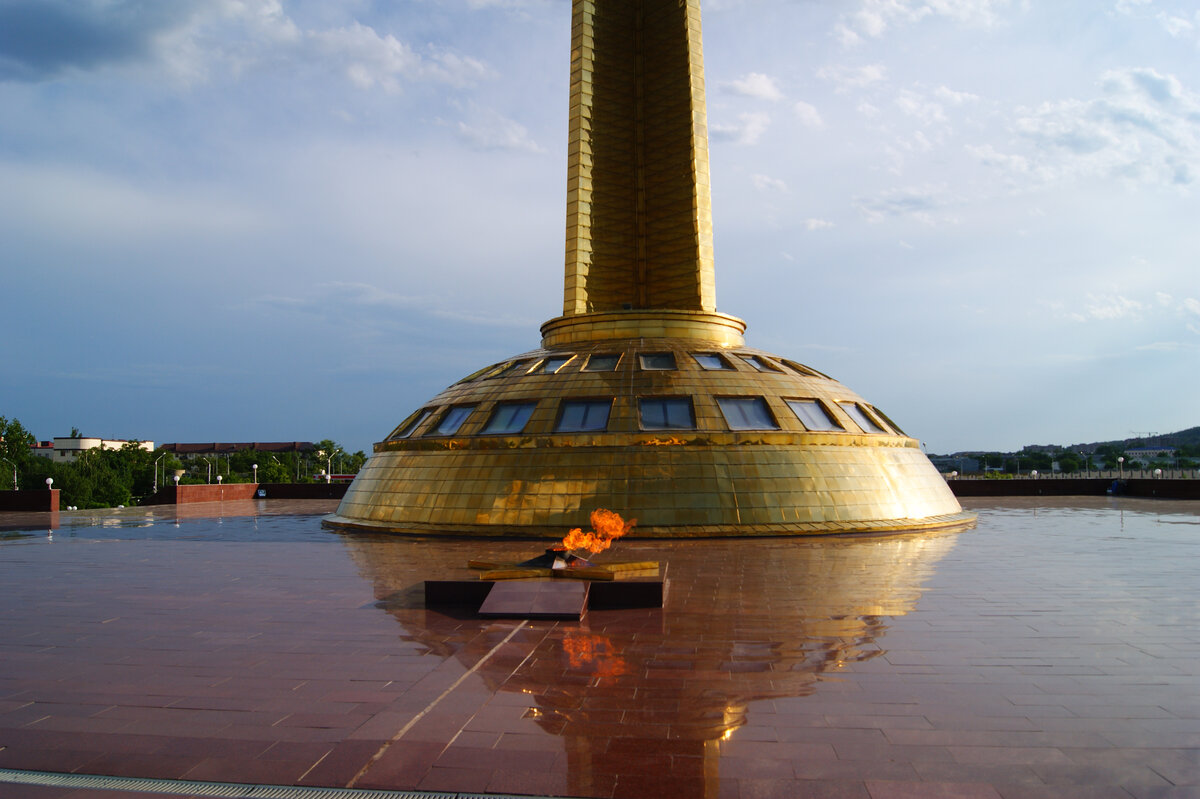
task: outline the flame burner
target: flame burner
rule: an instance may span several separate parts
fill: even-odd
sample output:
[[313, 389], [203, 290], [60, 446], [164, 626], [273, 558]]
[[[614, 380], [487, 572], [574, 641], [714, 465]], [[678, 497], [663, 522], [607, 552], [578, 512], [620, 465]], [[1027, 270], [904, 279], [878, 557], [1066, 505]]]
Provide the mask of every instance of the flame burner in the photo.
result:
[[594, 567], [594, 564], [590, 561], [575, 555], [562, 546], [547, 548], [543, 554], [515, 565], [519, 568], [544, 569], [585, 568]]

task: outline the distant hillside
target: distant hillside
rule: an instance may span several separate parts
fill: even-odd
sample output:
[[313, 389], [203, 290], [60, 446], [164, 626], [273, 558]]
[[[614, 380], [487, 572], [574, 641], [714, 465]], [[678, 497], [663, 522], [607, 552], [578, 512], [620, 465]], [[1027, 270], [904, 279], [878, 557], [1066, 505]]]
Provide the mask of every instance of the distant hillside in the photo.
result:
[[1093, 451], [1099, 447], [1107, 445], [1116, 445], [1126, 449], [1160, 447], [1172, 447], [1193, 446], [1200, 445], [1200, 426], [1183, 430], [1178, 432], [1090, 443], [1074, 444], [1065, 448], [1071, 451]]

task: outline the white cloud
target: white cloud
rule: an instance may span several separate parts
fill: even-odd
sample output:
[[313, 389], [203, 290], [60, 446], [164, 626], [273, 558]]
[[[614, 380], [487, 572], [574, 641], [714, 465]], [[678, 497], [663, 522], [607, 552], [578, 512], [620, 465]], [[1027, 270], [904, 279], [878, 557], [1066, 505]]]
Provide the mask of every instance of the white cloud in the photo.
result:
[[482, 109], [472, 105], [467, 112], [468, 120], [457, 122], [457, 131], [462, 138], [477, 148], [485, 150], [505, 150], [536, 153], [545, 151], [531, 136], [528, 130], [521, 124], [491, 109]]
[[755, 188], [761, 191], [772, 191], [787, 192], [787, 186], [783, 180], [759, 174], [755, 174], [751, 176], [751, 181]]
[[759, 73], [750, 73], [742, 77], [722, 84], [719, 87], [724, 91], [735, 94], [771, 101], [777, 101], [783, 99], [783, 94], [772, 77]]
[[[1165, 318], [1162, 311], [1173, 311], [1176, 316], [1183, 316], [1186, 328], [1191, 329], [1195, 322], [1191, 321], [1191, 316], [1200, 316], [1200, 300], [1190, 297], [1177, 301], [1168, 293], [1160, 291], [1153, 292], [1153, 300], [1143, 300], [1117, 291], [1103, 294], [1085, 293], [1081, 308], [1068, 309], [1061, 303], [1047, 303], [1053, 314], [1057, 317], [1080, 323], [1093, 321], [1108, 322], [1126, 321], [1137, 322], [1145, 320], [1160, 321]], [[1138, 349], [1162, 348], [1158, 345], [1147, 345]]]
[[895, 102], [898, 108], [905, 114], [916, 119], [925, 125], [944, 124], [947, 120], [943, 105], [928, 100], [914, 91], [904, 89], [899, 92]]
[[817, 109], [812, 105], [803, 101], [798, 101], [793, 104], [793, 109], [800, 122], [806, 127], [813, 129], [819, 129], [825, 126], [824, 121]]
[[932, 226], [940, 221], [950, 221], [939, 217], [939, 213], [953, 205], [946, 186], [942, 185], [924, 185], [891, 190], [874, 197], [862, 197], [854, 199], [854, 205], [873, 223], [881, 222], [886, 218], [897, 218], [908, 217]]
[[954, 91], [945, 86], [940, 86], [935, 90], [934, 94], [939, 100], [952, 105], [963, 105], [970, 102], [975, 102], [979, 100], [979, 96], [971, 93]]
[[[129, 0], [101, 0], [21, 2], [0, 10], [0, 27], [17, 25], [37, 47], [5, 43], [0, 49], [0, 77], [34, 81], [105, 69], [142, 70], [157, 81], [164, 72], [183, 85], [203, 83], [222, 75], [237, 79], [264, 67], [317, 68], [345, 78], [361, 88], [395, 91], [408, 82], [430, 82], [462, 87], [489, 75], [489, 70], [476, 58], [431, 48], [421, 53], [392, 35], [355, 21], [339, 27], [303, 29], [290, 17], [279, 0], [194, 0], [189, 3], [158, 3]], [[71, 36], [56, 35], [61, 30], [71, 30]]]
[[769, 126], [770, 118], [767, 113], [740, 113], [736, 123], [710, 124], [710, 136], [713, 140], [731, 142], [742, 145], [755, 145]]
[[1196, 34], [1200, 21], [1200, 12], [1196, 12], [1196, 23], [1184, 17], [1170, 15], [1164, 13], [1159, 15], [1158, 19], [1163, 28], [1170, 35], [1177, 38], [1190, 38]]
[[962, 24], [974, 26], [990, 26], [999, 22], [1004, 9], [1011, 5], [1010, 0], [862, 0], [856, 10], [843, 15], [835, 29], [835, 35], [844, 46], [853, 46], [862, 42], [864, 38], [875, 39], [881, 38], [889, 29], [902, 25], [910, 25], [932, 17], [945, 17]]
[[804, 220], [803, 225], [807, 230], [812, 231], [827, 229], [834, 227], [834, 223], [823, 219], [815, 218], [809, 218]]
[[842, 66], [826, 66], [817, 71], [817, 76], [834, 84], [836, 91], [847, 91], [851, 89], [860, 89], [884, 81], [887, 75], [886, 67], [881, 64], [871, 64], [858, 67]]
[[1090, 319], [1103, 320], [1138, 319], [1147, 308], [1146, 303], [1121, 295], [1094, 295], [1090, 293], [1086, 295], [1086, 307], [1085, 316]]
[[1138, 68], [1105, 72], [1100, 81], [1102, 96], [1089, 100], [1069, 99], [1018, 109], [1010, 127], [1016, 138], [1013, 149], [1025, 149], [1025, 153], [1004, 153], [988, 144], [969, 148], [983, 163], [1034, 176], [1045, 182], [1092, 176], [1187, 187], [1200, 179], [1200, 99], [1173, 75], [1163, 75], [1152, 68]]

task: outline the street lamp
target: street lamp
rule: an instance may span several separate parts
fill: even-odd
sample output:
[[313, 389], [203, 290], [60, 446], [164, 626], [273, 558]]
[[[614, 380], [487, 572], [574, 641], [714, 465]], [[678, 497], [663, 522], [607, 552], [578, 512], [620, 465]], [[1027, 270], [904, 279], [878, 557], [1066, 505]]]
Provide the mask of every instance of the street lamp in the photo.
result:
[[222, 484], [223, 476], [219, 474], [218, 474], [216, 478], [218, 485]]
[[178, 474], [174, 474], [173, 477], [176, 489], [178, 489], [180, 481], [180, 477], [182, 477]]
[[1120, 479], [1123, 479], [1123, 464], [1126, 459], [1122, 456], [1118, 456], [1117, 460], [1119, 467], [1119, 475]]
[[154, 461], [154, 463], [153, 493], [157, 493], [158, 481], [158, 464], [165, 455], [167, 453], [163, 453]]
[[52, 486], [54, 481], [52, 477], [47, 477], [45, 480], [47, 487], [48, 490], [52, 490]]
[[201, 458], [201, 460], [205, 462], [207, 466], [207, 472], [206, 483], [211, 485], [212, 471], [212, 465], [210, 461], [206, 458]]
[[253, 476], [253, 483], [258, 484], [257, 475], [258, 464], [256, 463], [252, 464]]

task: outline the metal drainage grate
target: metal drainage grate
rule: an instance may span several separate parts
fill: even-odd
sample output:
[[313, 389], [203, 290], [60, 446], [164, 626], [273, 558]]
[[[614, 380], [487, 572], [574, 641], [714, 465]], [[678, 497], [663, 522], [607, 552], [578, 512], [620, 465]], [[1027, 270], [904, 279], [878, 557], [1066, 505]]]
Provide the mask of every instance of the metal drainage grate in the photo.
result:
[[110, 790], [238, 799], [525, 799], [514, 795], [446, 793], [442, 792], [376, 790], [341, 788], [265, 785], [122, 777], [4, 769], [0, 769], [0, 783], [6, 783], [79, 789]]

